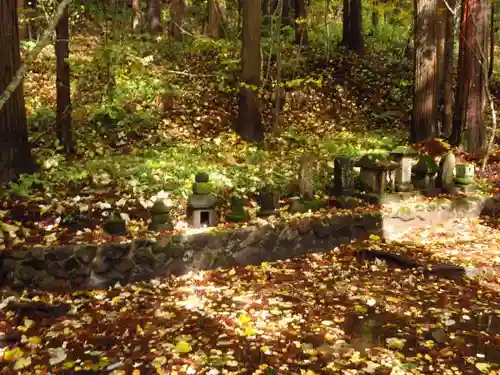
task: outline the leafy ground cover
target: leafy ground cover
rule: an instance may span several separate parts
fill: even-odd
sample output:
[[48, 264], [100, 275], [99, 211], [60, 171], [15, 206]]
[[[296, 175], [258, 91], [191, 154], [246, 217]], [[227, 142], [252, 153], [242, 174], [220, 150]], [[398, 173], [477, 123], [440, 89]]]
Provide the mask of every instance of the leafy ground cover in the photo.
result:
[[65, 295], [31, 292], [25, 293], [24, 300], [70, 304], [70, 312], [60, 317], [14, 312], [3, 304], [0, 311], [1, 327], [9, 341], [1, 351], [5, 374], [13, 373], [13, 369], [26, 374], [96, 372], [116, 374], [330, 374], [338, 373], [361, 374], [497, 374], [500, 358], [500, 301], [497, 292], [475, 282], [467, 281], [461, 284], [445, 279], [425, 279], [416, 271], [390, 269], [384, 263], [356, 264], [352, 253], [359, 245], [351, 244], [325, 254], [313, 254], [297, 259], [242, 268], [220, 269], [170, 280], [157, 280], [104, 291], [80, 292]]

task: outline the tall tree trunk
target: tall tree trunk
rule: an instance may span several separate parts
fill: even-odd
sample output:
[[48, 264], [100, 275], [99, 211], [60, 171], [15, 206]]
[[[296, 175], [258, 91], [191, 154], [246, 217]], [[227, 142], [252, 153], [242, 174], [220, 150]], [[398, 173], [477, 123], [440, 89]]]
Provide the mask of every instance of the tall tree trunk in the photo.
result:
[[[449, 139], [452, 133], [453, 113], [453, 72], [455, 29], [454, 14], [446, 8], [445, 15], [445, 44], [444, 57], [443, 88], [443, 107], [442, 132], [444, 137]], [[448, 0], [448, 4], [453, 11], [456, 7], [456, 0]]]
[[374, 35], [378, 34], [379, 26], [379, 11], [377, 7], [378, 7], [378, 0], [374, 0], [372, 5], [373, 7], [371, 14], [372, 28], [372, 34]]
[[495, 9], [496, 5], [493, 1], [491, 5], [490, 24], [490, 42], [489, 59], [488, 74], [488, 78], [491, 78], [493, 73], [494, 62], [495, 42]]
[[342, 44], [348, 48], [360, 54], [364, 54], [364, 44], [362, 24], [362, 15], [361, 0], [344, 0], [343, 13], [343, 31]]
[[455, 145], [463, 144], [467, 152], [478, 153], [484, 150], [486, 143], [485, 110], [486, 101], [485, 78], [483, 69], [487, 69], [486, 51], [488, 47], [487, 40], [488, 20], [487, 16], [488, 4], [487, 0], [464, 0], [461, 16], [458, 77], [456, 96], [456, 105], [453, 124], [452, 140]]
[[175, 40], [182, 40], [183, 32], [182, 27], [184, 18], [184, 14], [187, 6], [185, 0], [171, 0], [170, 6], [170, 10], [169, 35]]
[[69, 154], [75, 152], [72, 133], [71, 112], [70, 81], [69, 48], [69, 12], [67, 6], [56, 27], [56, 47], [55, 45], [57, 72], [56, 77], [57, 104], [56, 117], [57, 135], [65, 153]]
[[431, 139], [437, 136], [437, 85], [436, 30], [434, 22], [436, 18], [436, 0], [415, 0], [415, 13], [414, 34], [415, 46], [414, 69], [414, 85], [412, 119], [410, 137], [410, 141], [415, 142], [419, 142]]
[[262, 141], [264, 138], [264, 132], [257, 94], [260, 86], [261, 66], [260, 41], [260, 19], [261, 11], [260, 0], [245, 1], [243, 11], [242, 56], [242, 83], [239, 94], [239, 115], [235, 129], [242, 139], [248, 142]]
[[295, 43], [303, 46], [307, 46], [308, 44], [307, 17], [307, 8], [305, 0], [295, 0]]
[[132, 26], [134, 31], [137, 31], [141, 29], [143, 25], [143, 18], [140, 0], [132, 0]]
[[225, 0], [207, 0], [208, 12], [208, 26], [207, 33], [211, 38], [216, 39], [227, 36], [226, 33], [227, 28], [226, 21], [226, 7]]
[[[448, 11], [445, 4], [445, 0], [437, 0], [437, 9], [435, 22], [436, 32], [436, 48], [437, 70], [436, 75], [438, 88], [437, 92], [438, 108], [439, 109], [443, 101], [443, 97], [442, 95], [443, 91], [445, 64], [445, 51], [446, 15]], [[441, 113], [438, 117], [441, 121], [443, 117]]]
[[161, 31], [161, 7], [160, 0], [148, 0], [148, 27], [150, 31], [154, 33], [157, 32]]
[[342, 26], [343, 26], [342, 33], [342, 45], [348, 47], [349, 43], [349, 40], [351, 32], [351, 27], [350, 20], [351, 22], [350, 12], [351, 14], [350, 8], [351, 4], [350, 0], [343, 0], [342, 19], [343, 19]]
[[[28, 140], [28, 133], [22, 83], [13, 93], [4, 106], [0, 108], [0, 184], [14, 180], [22, 173], [33, 172], [35, 165], [32, 158]], [[0, 5], [0, 73], [0, 93], [3, 93], [14, 77], [15, 73], [20, 66], [19, 29], [16, 0], [1, 0]]]

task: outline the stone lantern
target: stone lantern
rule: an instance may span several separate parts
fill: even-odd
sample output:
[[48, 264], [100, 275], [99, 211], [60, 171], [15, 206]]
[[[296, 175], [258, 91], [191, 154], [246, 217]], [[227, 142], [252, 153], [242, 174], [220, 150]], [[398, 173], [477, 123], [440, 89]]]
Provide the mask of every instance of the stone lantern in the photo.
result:
[[421, 190], [425, 191], [429, 193], [436, 189], [436, 176], [439, 170], [439, 168], [434, 158], [429, 155], [422, 155], [412, 169], [414, 176], [412, 180], [415, 187]]
[[376, 155], [365, 155], [358, 161], [357, 166], [361, 167], [360, 176], [360, 181], [362, 189], [371, 194], [374, 194], [380, 197], [387, 192], [395, 192], [395, 171], [398, 167], [398, 163], [393, 161], [382, 158]]
[[218, 221], [217, 214], [215, 208], [218, 199], [212, 194], [212, 187], [209, 181], [209, 176], [206, 172], [201, 172], [196, 174], [192, 189], [193, 193], [188, 199], [187, 218], [188, 225], [194, 228], [211, 227], [216, 226]]
[[342, 195], [351, 196], [355, 195], [356, 174], [354, 169], [356, 164], [354, 159], [350, 157], [346, 156], [335, 157], [334, 164], [334, 193], [337, 195]]
[[457, 190], [465, 192], [472, 192], [475, 188], [474, 182], [475, 178], [475, 169], [473, 164], [469, 163], [464, 163], [462, 164], [457, 164], [455, 168], [455, 178], [456, 186]]
[[414, 189], [411, 181], [412, 175], [412, 168], [417, 162], [418, 151], [408, 146], [399, 146], [391, 151], [391, 158], [398, 163], [398, 167], [395, 171], [395, 187], [396, 191], [401, 192], [408, 192]]

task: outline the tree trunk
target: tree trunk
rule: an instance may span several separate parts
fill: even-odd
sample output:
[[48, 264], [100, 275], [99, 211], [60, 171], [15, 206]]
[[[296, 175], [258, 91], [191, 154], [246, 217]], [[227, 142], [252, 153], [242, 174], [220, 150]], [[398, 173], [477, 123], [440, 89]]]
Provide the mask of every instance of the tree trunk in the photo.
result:
[[69, 48], [69, 12], [67, 6], [56, 27], [56, 46], [55, 46], [57, 70], [56, 79], [57, 103], [56, 117], [57, 135], [65, 153], [69, 154], [75, 152], [72, 133], [71, 112], [70, 81]]
[[182, 24], [183, 26], [184, 14], [187, 6], [185, 0], [172, 0], [170, 4], [170, 11], [169, 34], [173, 39], [178, 41], [182, 40], [183, 33]]
[[[28, 133], [22, 83], [13, 93], [4, 106], [0, 110], [0, 184], [15, 180], [20, 174], [34, 171], [35, 167], [31, 154], [28, 139]], [[15, 73], [20, 68], [19, 26], [18, 21], [16, 0], [1, 0], [0, 5], [0, 57], [0, 88], [2, 94], [14, 77]]]
[[372, 23], [372, 33], [373, 35], [377, 35], [378, 34], [379, 26], [379, 10], [377, 9], [378, 5], [378, 1], [376, 0], [374, 1], [373, 2], [373, 8], [371, 13]]
[[243, 83], [240, 89], [239, 96], [239, 115], [235, 129], [242, 139], [248, 142], [262, 141], [264, 138], [264, 133], [259, 105], [257, 92], [260, 86], [261, 64], [260, 43], [260, 22], [261, 8], [259, 0], [245, 1], [243, 11], [242, 56], [242, 79]]
[[226, 38], [226, 7], [225, 0], [207, 0], [208, 12], [208, 26], [207, 33], [211, 38], [215, 39], [219, 39], [222, 37]]
[[132, 26], [134, 31], [136, 31], [141, 30], [143, 22], [143, 18], [140, 0], [132, 0]]
[[[450, 138], [452, 132], [453, 114], [453, 65], [455, 30], [454, 14], [447, 9], [445, 10], [445, 44], [444, 57], [443, 88], [443, 107], [442, 130], [443, 136], [448, 139]], [[456, 0], [448, 0], [448, 4], [452, 10], [456, 8]]]
[[308, 44], [307, 17], [307, 9], [306, 5], [305, 0], [295, 0], [295, 43], [303, 46], [307, 46]]
[[161, 31], [161, 9], [160, 0], [148, 0], [148, 27], [150, 31], [150, 32], [155, 33]]
[[[283, 26], [291, 26], [292, 24], [292, 12], [291, 1], [293, 0], [283, 0], [283, 6], [281, 20]], [[279, 1], [276, 1], [277, 4], [279, 4]]]
[[[438, 87], [437, 96], [439, 107], [442, 102], [442, 96], [444, 80], [445, 60], [444, 61], [445, 41], [446, 25], [445, 21], [446, 17], [446, 13], [449, 12], [444, 2], [449, 0], [437, 0], [437, 9], [435, 22], [436, 32], [436, 44], [437, 74], [436, 73]], [[440, 116], [442, 120], [442, 116]]]
[[414, 85], [412, 119], [410, 137], [410, 141], [415, 142], [420, 142], [437, 137], [437, 82], [436, 29], [435, 25], [436, 13], [436, 0], [415, 0], [415, 15], [414, 34], [415, 46], [414, 69]]
[[261, 9], [262, 7], [262, 12], [263, 22], [266, 27], [270, 25], [271, 23], [271, 18], [274, 12], [272, 12], [271, 7], [271, 1], [269, 0], [262, 0]]
[[348, 47], [351, 33], [351, 26], [350, 22], [351, 20], [350, 13], [350, 8], [351, 4], [350, 0], [343, 0], [343, 10], [342, 17], [343, 21], [342, 26], [343, 24], [342, 35], [342, 45]]
[[495, 27], [494, 29], [495, 21], [495, 9], [496, 5], [493, 1], [491, 5], [490, 26], [490, 42], [489, 59], [488, 74], [488, 78], [491, 78], [493, 73], [494, 62], [495, 42]]
[[455, 145], [463, 145], [468, 153], [478, 153], [484, 150], [486, 143], [485, 110], [486, 103], [485, 76], [483, 69], [487, 69], [486, 51], [488, 47], [487, 38], [488, 20], [487, 16], [488, 4], [487, 0], [464, 0], [461, 16], [458, 73], [458, 77], [456, 96], [456, 105], [453, 124], [452, 140]]

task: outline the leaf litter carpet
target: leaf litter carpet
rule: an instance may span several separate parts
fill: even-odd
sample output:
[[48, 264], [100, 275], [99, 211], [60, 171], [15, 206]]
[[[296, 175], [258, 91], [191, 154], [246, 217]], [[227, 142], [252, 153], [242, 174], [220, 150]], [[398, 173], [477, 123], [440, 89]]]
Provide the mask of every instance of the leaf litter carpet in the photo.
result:
[[[261, 265], [201, 272], [174, 279], [159, 279], [106, 290], [60, 294], [27, 291], [23, 296], [6, 296], [0, 306], [0, 374], [7, 374], [194, 374], [307, 374], [500, 374], [500, 300], [495, 277], [484, 283], [467, 280], [460, 284], [452, 280], [424, 277], [419, 271], [393, 269], [381, 262], [357, 264], [353, 253], [360, 245], [350, 244], [324, 254], [310, 254], [300, 258]], [[434, 227], [406, 233], [386, 244], [379, 241], [366, 242], [362, 245], [397, 250], [406, 248], [408, 253], [454, 263], [498, 264], [498, 230], [477, 221], [458, 220], [449, 227]], [[71, 310], [61, 316], [11, 309], [9, 304], [20, 300], [27, 302], [65, 303]]]

